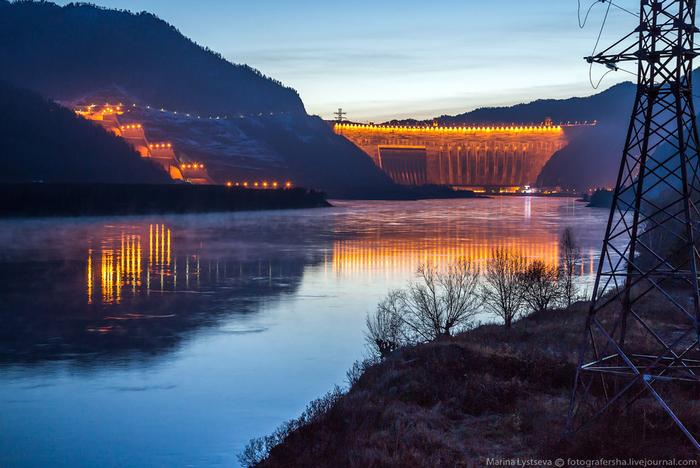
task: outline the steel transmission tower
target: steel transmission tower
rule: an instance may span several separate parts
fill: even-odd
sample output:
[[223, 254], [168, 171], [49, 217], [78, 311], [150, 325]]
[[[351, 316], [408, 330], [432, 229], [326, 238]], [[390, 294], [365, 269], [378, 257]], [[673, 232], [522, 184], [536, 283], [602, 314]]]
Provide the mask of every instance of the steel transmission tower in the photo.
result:
[[699, 53], [694, 44], [696, 0], [641, 0], [638, 28], [603, 52], [588, 58], [589, 63], [600, 63], [615, 71], [621, 62], [634, 62], [637, 66], [638, 86], [596, 279], [569, 412], [569, 430], [576, 432], [614, 406], [621, 410], [642, 397], [649, 397], [657, 402], [699, 451], [698, 441], [681, 419], [679, 411], [687, 400], [688, 383], [700, 383], [698, 268], [700, 257], [697, 247], [700, 193], [698, 183], [699, 170], [698, 135], [692, 92], [692, 61]]

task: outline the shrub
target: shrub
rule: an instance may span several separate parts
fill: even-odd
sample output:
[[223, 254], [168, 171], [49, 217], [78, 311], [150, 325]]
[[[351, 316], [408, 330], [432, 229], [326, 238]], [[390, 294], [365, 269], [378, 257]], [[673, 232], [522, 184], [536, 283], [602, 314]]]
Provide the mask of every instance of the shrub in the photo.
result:
[[332, 391], [308, 404], [302, 415], [297, 418], [287, 421], [281, 425], [270, 435], [264, 437], [251, 439], [241, 454], [239, 454], [238, 459], [242, 466], [249, 467], [253, 467], [259, 464], [268, 457], [272, 449], [284, 442], [287, 437], [294, 432], [323, 418], [340, 399], [343, 395], [342, 391], [337, 385]]
[[538, 260], [529, 264], [521, 274], [523, 300], [533, 312], [541, 312], [546, 310], [553, 304], [559, 301], [563, 294], [562, 287], [564, 282], [560, 283], [559, 270], [555, 267], [548, 266], [543, 262]]
[[472, 327], [476, 316], [481, 311], [482, 299], [478, 292], [480, 272], [477, 266], [467, 259], [460, 259], [442, 271], [431, 265], [422, 265], [418, 270], [418, 281], [411, 283], [405, 291], [402, 316], [408, 333], [414, 337], [415, 341], [431, 341], [439, 338], [452, 336], [455, 332], [463, 331]]
[[431, 265], [421, 265], [417, 271], [418, 279], [410, 283], [406, 289], [392, 291], [378, 304], [376, 312], [367, 318], [367, 342], [373, 355], [383, 359], [401, 346], [431, 341], [470, 329], [474, 324], [474, 319], [481, 309], [482, 299], [478, 291], [480, 272], [469, 260], [461, 259], [441, 271]]
[[522, 278], [526, 267], [524, 259], [515, 255], [510, 251], [504, 248], [497, 248], [493, 250], [492, 257], [487, 263], [482, 290], [482, 297], [487, 308], [494, 314], [502, 319], [506, 328], [510, 329], [514, 320], [521, 314], [525, 302]]
[[366, 340], [373, 355], [381, 358], [385, 358], [405, 343], [404, 337], [402, 311], [404, 300], [403, 291], [395, 290], [389, 293], [378, 305], [375, 314], [368, 316], [366, 322], [367, 327]]
[[574, 280], [576, 272], [576, 267], [581, 263], [581, 253], [571, 228], [567, 227], [564, 231], [560, 240], [560, 247], [562, 255], [559, 277], [561, 285], [561, 294], [564, 305], [568, 307], [579, 297], [579, 292]]

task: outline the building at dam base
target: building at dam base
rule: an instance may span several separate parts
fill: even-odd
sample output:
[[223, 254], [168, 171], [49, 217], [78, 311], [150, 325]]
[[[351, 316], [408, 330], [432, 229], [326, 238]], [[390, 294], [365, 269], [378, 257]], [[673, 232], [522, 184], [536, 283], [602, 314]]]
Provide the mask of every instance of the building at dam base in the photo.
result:
[[372, 158], [375, 163], [397, 183], [404, 185], [421, 185], [432, 184], [480, 190], [498, 188], [505, 190], [534, 185], [542, 169], [552, 156], [569, 143], [565, 126], [546, 123], [534, 126], [462, 127], [369, 125], [350, 123], [335, 123], [334, 132], [348, 139]]

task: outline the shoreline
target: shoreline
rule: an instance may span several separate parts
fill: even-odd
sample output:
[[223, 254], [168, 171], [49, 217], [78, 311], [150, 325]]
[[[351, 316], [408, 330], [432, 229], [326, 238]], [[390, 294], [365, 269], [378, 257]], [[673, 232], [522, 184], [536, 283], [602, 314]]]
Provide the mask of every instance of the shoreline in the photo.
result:
[[697, 455], [677, 428], [655, 433], [650, 430], [641, 450], [637, 441], [641, 428], [664, 416], [654, 401], [642, 399], [622, 416], [615, 412], [608, 412], [574, 438], [566, 436], [566, 417], [575, 374], [578, 353], [589, 303], [583, 300], [567, 308], [534, 313], [515, 322], [511, 330], [495, 324], [483, 325], [455, 336], [399, 349], [383, 360], [358, 363], [347, 373], [349, 389], [336, 388], [308, 405], [301, 417], [283, 424], [272, 435], [253, 440], [239, 458], [244, 466], [276, 467], [297, 466], [322, 467], [347, 466], [482, 466], [487, 460], [568, 459], [580, 460], [611, 459], [693, 459]]
[[0, 218], [9, 218], [111, 216], [124, 216], [158, 214], [186, 214], [332, 207], [324, 193], [301, 188], [261, 190], [209, 185], [167, 184], [163, 185], [137, 184], [36, 183], [0, 183], [0, 196], [4, 202], [0, 208]]

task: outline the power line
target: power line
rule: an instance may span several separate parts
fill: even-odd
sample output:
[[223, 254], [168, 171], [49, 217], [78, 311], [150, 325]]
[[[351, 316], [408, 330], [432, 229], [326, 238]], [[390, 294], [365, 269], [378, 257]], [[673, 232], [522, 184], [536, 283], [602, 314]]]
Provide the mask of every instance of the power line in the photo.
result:
[[640, 18], [638, 14], [610, 0], [595, 0], [588, 8], [582, 22], [581, 15], [582, 6], [581, 4], [581, 0], [578, 0], [578, 20], [579, 28], [583, 29], [586, 25], [588, 21], [590, 15], [593, 9], [597, 4], [602, 3], [607, 3], [615, 7], [620, 10], [638, 18]]
[[601, 76], [599, 80], [594, 84], [592, 76], [592, 64], [589, 70], [589, 80], [591, 85], [594, 90], [597, 90], [600, 86], [602, 82], [606, 76], [616, 70], [609, 70]]
[[608, 2], [613, 6], [614, 6], [620, 10], [625, 12], [637, 18], [639, 18], [639, 14], [634, 12], [619, 5], [611, 1]]
[[587, 23], [590, 14], [595, 5], [596, 5], [605, 1], [603, 0], [597, 0], [592, 3], [589, 7], [587, 11], [584, 19], [582, 23], [581, 18], [581, 0], [578, 0], [578, 20], [579, 28], [583, 29]]
[[[590, 5], [582, 22], [581, 19], [581, 0], [578, 0], [578, 17], [579, 27], [581, 28], [585, 27], [594, 6], [600, 3], [607, 3], [607, 7], [603, 19], [600, 29], [597, 36], [591, 56], [595, 55], [599, 45], [609, 17], [610, 11], [613, 6], [622, 11], [639, 18], [639, 15], [626, 8], [619, 5], [611, 0], [597, 0]], [[598, 89], [605, 78], [611, 73], [615, 71], [622, 71], [637, 77], [637, 73], [626, 70], [619, 67], [615, 64], [605, 64], [610, 69], [606, 72], [595, 82], [592, 75], [593, 67], [594, 62], [591, 62], [589, 66], [589, 81], [593, 89]]]
[[[605, 28], [609, 14], [613, 2], [608, 2], [608, 4], [594, 47], [591, 56], [595, 55]], [[610, 73], [615, 70], [611, 68], [611, 70], [605, 73], [595, 85], [593, 81], [592, 74], [593, 62], [591, 62], [589, 66], [589, 80], [591, 85], [594, 89], [598, 89], [604, 78]], [[601, 2], [605, 2], [605, 0], [600, 0]]]

